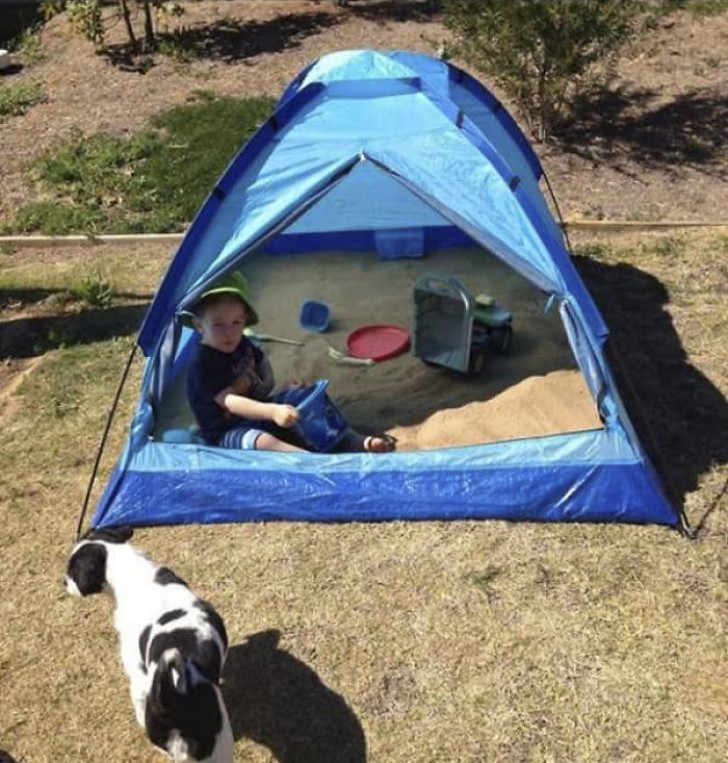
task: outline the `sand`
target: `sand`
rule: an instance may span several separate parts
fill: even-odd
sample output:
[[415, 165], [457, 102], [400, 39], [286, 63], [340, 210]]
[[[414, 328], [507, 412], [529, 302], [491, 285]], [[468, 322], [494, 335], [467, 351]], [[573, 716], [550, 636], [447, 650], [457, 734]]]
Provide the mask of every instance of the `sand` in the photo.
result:
[[[577, 367], [557, 311], [544, 312], [545, 295], [491, 255], [480, 249], [452, 249], [414, 259], [380, 260], [376, 254], [328, 253], [300, 256], [250, 256], [244, 266], [261, 319], [256, 332], [302, 341], [302, 348], [266, 340], [263, 345], [270, 358], [280, 385], [291, 379], [311, 382], [323, 377], [330, 381], [329, 393], [352, 425], [365, 433], [388, 432], [398, 439], [398, 450], [431, 449], [591, 429], [601, 427], [592, 398]], [[348, 334], [367, 324], [394, 324], [413, 332], [414, 284], [424, 273], [454, 276], [471, 294], [488, 293], [513, 314], [514, 341], [508, 354], [488, 353], [482, 375], [474, 379], [442, 367], [425, 364], [409, 352], [368, 367], [339, 366], [329, 357], [329, 346], [345, 353]], [[299, 325], [300, 306], [309, 298], [325, 302], [331, 310], [331, 325], [325, 333], [308, 332]], [[161, 429], [190, 423], [180, 384], [163, 405]]]

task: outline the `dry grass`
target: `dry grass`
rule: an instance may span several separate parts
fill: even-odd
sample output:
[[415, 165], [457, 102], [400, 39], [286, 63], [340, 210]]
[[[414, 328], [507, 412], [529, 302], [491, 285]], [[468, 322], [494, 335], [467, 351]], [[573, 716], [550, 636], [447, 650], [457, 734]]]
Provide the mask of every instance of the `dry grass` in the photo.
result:
[[[137, 544], [190, 580], [225, 615], [232, 643], [225, 688], [235, 731], [237, 760], [286, 763], [596, 761], [723, 763], [728, 745], [726, 610], [727, 479], [726, 237], [716, 234], [579, 240], [593, 256], [578, 259], [635, 385], [665, 473], [682, 496], [698, 537], [693, 543], [664, 527], [537, 525], [482, 522], [357, 525], [275, 524], [160, 528], [137, 532]], [[139, 247], [0, 253], [0, 446], [3, 474], [0, 484], [0, 745], [25, 763], [159, 761], [136, 726], [116, 648], [108, 600], [73, 600], [62, 590], [62, 577], [100, 433], [142, 310], [171, 254], [165, 248]], [[0, 126], [0, 142], [9, 149], [0, 166], [0, 215], [4, 218], [31, 194], [23, 164], [73, 129], [124, 133], [199, 88], [237, 95], [277, 94], [306, 63], [329, 50], [365, 46], [430, 51], [445, 32], [439, 18], [401, 23], [390, 15], [375, 17], [362, 4], [340, 12], [327, 2], [204, 2], [189, 7], [192, 27], [222, 15], [257, 24], [253, 48], [241, 56], [204, 58], [185, 68], [166, 62], [145, 76], [123, 71], [72, 40], [61, 16], [41, 36], [46, 57], [17, 76], [41, 81], [47, 100]], [[566, 145], [540, 151], [567, 217], [713, 219], [724, 213], [720, 51], [725, 49], [726, 16], [699, 21], [678, 13], [620, 65], [615, 88]], [[87, 310], [64, 293], [93, 266], [100, 266], [121, 295], [104, 311]], [[142, 364], [137, 363], [107, 449], [119, 453]], [[686, 152], [695, 130], [717, 148], [703, 161], [677, 165], [664, 157]], [[281, 41], [280, 8], [309, 14], [292, 44]]]
[[[452, 522], [329, 525], [277, 524], [172, 527], [137, 531], [136, 543], [191, 581], [225, 616], [233, 643], [224, 687], [235, 729], [237, 760], [295, 763], [362, 761], [723, 761], [728, 744], [728, 676], [726, 672], [726, 449], [714, 429], [726, 424], [726, 236], [701, 234], [578, 241], [592, 256], [578, 262], [601, 304], [611, 287], [610, 324], [631, 368], [638, 358], [653, 370], [670, 366], [661, 386], [669, 403], [684, 392], [685, 408], [670, 411], [657, 400], [643, 399], [652, 425], [660, 446], [675, 445], [668, 464], [685, 495], [690, 520], [701, 529], [695, 542], [661, 527]], [[158, 760], [134, 723], [106, 600], [79, 601], [66, 596], [61, 581], [96, 445], [130, 342], [130, 331], [114, 330], [92, 313], [97, 330], [48, 353], [3, 404], [0, 569], [0, 744], [25, 762]], [[150, 294], [166, 262], [168, 251], [141, 248], [81, 250], [59, 254], [27, 251], [1, 258], [0, 292], [35, 289], [40, 301], [14, 309], [13, 317], [29, 326], [55, 307], [42, 302], [50, 287], [63, 290], [92, 261], [100, 261], [117, 289], [132, 295]], [[134, 403], [138, 364], [108, 451], [117, 454], [124, 435], [123, 421]], [[118, 296], [110, 312], [141, 305], [142, 299]], [[78, 320], [78, 306], [58, 320]], [[665, 356], [668, 333], [677, 345]], [[620, 325], [619, 312], [632, 316]]]

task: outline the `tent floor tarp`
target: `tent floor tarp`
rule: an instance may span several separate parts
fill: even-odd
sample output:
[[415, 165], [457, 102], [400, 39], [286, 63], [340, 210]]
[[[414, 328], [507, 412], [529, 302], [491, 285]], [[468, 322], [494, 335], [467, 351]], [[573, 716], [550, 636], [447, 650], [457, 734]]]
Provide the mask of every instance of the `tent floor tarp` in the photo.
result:
[[[274, 255], [249, 257], [243, 266], [254, 290], [261, 320], [259, 332], [305, 342], [303, 347], [267, 342], [265, 346], [279, 381], [329, 379], [332, 396], [352, 424], [363, 431], [386, 431], [398, 439], [398, 450], [419, 450], [596, 429], [601, 426], [593, 400], [573, 357], [557, 311], [544, 312], [545, 297], [527, 281], [480, 247], [448, 249], [414, 259], [382, 261], [375, 254], [327, 253], [292, 256]], [[414, 285], [421, 275], [433, 272], [454, 277], [472, 294], [487, 293], [514, 314], [514, 341], [509, 353], [488, 352], [483, 373], [472, 379], [441, 368], [427, 365], [410, 352], [368, 367], [339, 366], [329, 358], [329, 345], [344, 352], [348, 333], [363, 325], [380, 323], [402, 325], [412, 334]], [[171, 391], [162, 409], [157, 434], [191, 423], [181, 378]], [[302, 330], [298, 321], [300, 305], [309, 298], [325, 302], [331, 308], [331, 327], [323, 334]]]

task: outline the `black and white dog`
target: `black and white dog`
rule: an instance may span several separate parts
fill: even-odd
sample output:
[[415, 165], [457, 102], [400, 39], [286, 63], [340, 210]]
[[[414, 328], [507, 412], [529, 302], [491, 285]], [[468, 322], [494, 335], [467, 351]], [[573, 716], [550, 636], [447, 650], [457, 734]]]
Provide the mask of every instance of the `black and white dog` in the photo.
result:
[[227, 635], [222, 619], [209, 603], [197, 597], [182, 579], [168, 568], [159, 566], [127, 542], [132, 536], [131, 528], [115, 528], [110, 530], [90, 531], [73, 549], [68, 562], [65, 582], [67, 590], [74, 595], [85, 596], [106, 591], [115, 598], [114, 624], [119, 635], [121, 658], [130, 682], [131, 695], [137, 719], [152, 743], [176, 761], [204, 761], [208, 763], [232, 763], [234, 742], [228, 716], [218, 685], [227, 650]]

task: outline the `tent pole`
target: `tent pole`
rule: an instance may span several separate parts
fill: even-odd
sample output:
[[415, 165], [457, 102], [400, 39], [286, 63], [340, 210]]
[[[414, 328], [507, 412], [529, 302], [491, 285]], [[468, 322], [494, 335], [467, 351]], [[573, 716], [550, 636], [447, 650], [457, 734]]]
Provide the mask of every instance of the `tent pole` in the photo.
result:
[[133, 345], [119, 383], [117, 389], [113, 402], [107, 414], [107, 420], [97, 452], [96, 457], [83, 503], [76, 531], [75, 541], [78, 541], [80, 537], [91, 494], [112, 422], [125, 384], [139, 344], [135, 341]]

